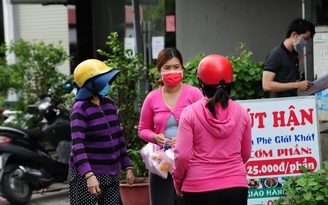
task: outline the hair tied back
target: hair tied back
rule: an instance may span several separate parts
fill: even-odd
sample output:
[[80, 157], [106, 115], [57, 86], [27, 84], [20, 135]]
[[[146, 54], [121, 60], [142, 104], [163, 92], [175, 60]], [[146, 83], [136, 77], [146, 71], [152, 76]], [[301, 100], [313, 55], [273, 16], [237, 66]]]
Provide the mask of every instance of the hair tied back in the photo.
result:
[[223, 89], [226, 88], [225, 80], [221, 79], [223, 80], [220, 80], [219, 84], [215, 87], [216, 89], [223, 88]]

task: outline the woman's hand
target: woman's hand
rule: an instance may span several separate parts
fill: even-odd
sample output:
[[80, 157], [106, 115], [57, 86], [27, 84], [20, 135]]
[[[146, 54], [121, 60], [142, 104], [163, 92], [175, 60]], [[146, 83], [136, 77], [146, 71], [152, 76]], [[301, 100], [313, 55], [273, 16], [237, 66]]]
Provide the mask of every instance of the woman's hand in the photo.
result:
[[165, 142], [165, 138], [164, 134], [155, 134], [153, 138], [154, 142], [155, 143], [160, 146], [163, 146]]
[[176, 137], [172, 137], [170, 141], [170, 145], [171, 147], [175, 147], [176, 143]]
[[129, 186], [133, 186], [132, 185], [135, 181], [136, 179], [132, 169], [127, 169], [126, 172], [126, 181], [128, 185], [129, 183]]
[[175, 189], [176, 190], [176, 194], [180, 197], [183, 198], [183, 194], [182, 194], [181, 190]]
[[97, 195], [101, 194], [100, 184], [95, 175], [91, 172], [90, 172], [86, 174], [85, 177], [87, 181], [87, 183], [88, 191], [92, 194]]

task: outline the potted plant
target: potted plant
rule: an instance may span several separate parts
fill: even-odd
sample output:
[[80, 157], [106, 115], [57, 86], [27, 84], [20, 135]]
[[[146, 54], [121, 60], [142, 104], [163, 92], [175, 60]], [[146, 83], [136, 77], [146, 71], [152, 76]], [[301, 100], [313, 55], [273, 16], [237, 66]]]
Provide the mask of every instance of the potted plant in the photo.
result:
[[108, 38], [108, 42], [106, 42], [112, 52], [109, 53], [99, 49], [97, 51], [99, 54], [107, 58], [104, 62], [109, 66], [121, 71], [117, 78], [113, 83], [110, 88], [109, 96], [113, 99], [117, 108], [119, 117], [123, 132], [123, 134], [131, 161], [137, 180], [135, 184], [131, 187], [126, 184], [122, 172], [121, 190], [121, 194], [124, 205], [130, 205], [128, 204], [138, 205], [137, 201], [144, 205], [150, 204], [149, 203], [148, 177], [147, 176], [148, 172], [140, 155], [141, 148], [146, 144], [138, 135], [137, 127], [139, 120], [141, 105], [145, 97], [146, 93], [140, 93], [138, 85], [146, 78], [147, 74], [145, 66], [143, 65], [142, 56], [138, 53], [134, 55], [131, 49], [124, 50], [124, 43], [119, 41], [117, 32], [112, 32]]
[[328, 204], [328, 177], [327, 173], [328, 169], [328, 161], [323, 161], [324, 168], [318, 170], [313, 172], [310, 171], [312, 170], [303, 166], [299, 166], [303, 174], [298, 177], [292, 176], [287, 178], [282, 188], [286, 196], [280, 198], [274, 202], [274, 205], [310, 205], [308, 204], [315, 205], [324, 205]]

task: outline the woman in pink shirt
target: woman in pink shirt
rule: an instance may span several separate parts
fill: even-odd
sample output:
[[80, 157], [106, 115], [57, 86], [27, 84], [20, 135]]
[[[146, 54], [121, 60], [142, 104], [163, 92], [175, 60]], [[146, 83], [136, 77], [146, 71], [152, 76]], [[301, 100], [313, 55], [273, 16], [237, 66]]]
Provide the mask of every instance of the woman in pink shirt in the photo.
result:
[[[187, 106], [195, 102], [203, 97], [201, 91], [197, 88], [181, 83], [183, 76], [183, 61], [181, 53], [175, 48], [165, 48], [158, 54], [157, 61], [157, 68], [161, 75], [162, 76], [161, 85], [158, 89], [151, 91], [147, 96], [142, 106], [138, 130], [139, 135], [144, 141], [154, 143], [165, 148], [170, 147], [175, 147], [178, 126], [181, 112]], [[174, 205], [175, 197], [175, 191], [171, 174], [169, 174], [166, 180], [157, 175], [150, 172], [149, 175], [151, 205]], [[178, 203], [180, 204], [181, 199], [177, 199]]]
[[250, 157], [251, 149], [251, 129], [249, 117], [246, 109], [236, 102], [230, 99], [229, 95], [233, 78], [233, 72], [232, 67], [228, 59], [220, 55], [212, 54], [203, 58], [198, 67], [197, 72], [197, 76], [205, 97], [184, 109], [181, 115], [174, 155], [173, 178], [177, 195], [183, 198], [184, 205], [197, 205], [201, 204], [212, 205], [247, 205], [248, 186], [246, 176], [245, 164]]

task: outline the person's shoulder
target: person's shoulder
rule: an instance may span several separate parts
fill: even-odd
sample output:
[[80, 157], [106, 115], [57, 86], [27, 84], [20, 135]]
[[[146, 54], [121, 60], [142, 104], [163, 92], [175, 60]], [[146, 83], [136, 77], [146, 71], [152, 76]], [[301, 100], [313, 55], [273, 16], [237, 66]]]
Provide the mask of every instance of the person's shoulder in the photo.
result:
[[279, 67], [281, 63], [281, 59], [284, 59], [285, 53], [283, 48], [282, 45], [278, 45], [280, 46], [277, 46], [268, 53], [264, 62], [263, 69], [265, 71], [276, 72]]
[[242, 115], [247, 116], [248, 116], [248, 113], [246, 107], [242, 104], [238, 102], [234, 101], [230, 99], [229, 101], [229, 105], [232, 105], [234, 110], [239, 109]]
[[149, 94], [152, 94], [160, 92], [162, 88], [162, 86], [159, 87], [149, 92]]
[[82, 113], [84, 112], [90, 107], [91, 103], [87, 100], [78, 100], [74, 102], [72, 106], [71, 112], [70, 112], [71, 114], [78, 113]]
[[149, 92], [146, 97], [149, 98], [153, 97], [155, 95], [161, 94], [161, 88], [163, 87], [159, 87]]
[[104, 103], [109, 103], [114, 104], [114, 103], [113, 99], [109, 98], [111, 97], [103, 96], [102, 99]]
[[275, 47], [268, 53], [270, 54], [274, 54], [281, 53], [282, 50], [283, 52], [283, 49], [281, 45], [279, 45]]
[[156, 104], [158, 98], [159, 100], [161, 93], [161, 87], [159, 87], [155, 89], [148, 92], [143, 102], [143, 108], [147, 103], [147, 106], [154, 105]]
[[192, 89], [198, 89], [196, 87], [185, 83], [183, 83], [181, 84], [185, 87], [183, 88]]
[[184, 90], [183, 93], [186, 97], [186, 98], [190, 99], [194, 102], [202, 98], [203, 96], [204, 98], [202, 91], [198, 88], [197, 87], [186, 84], [183, 84], [185, 92]]
[[200, 89], [194, 86], [187, 84], [184, 83], [182, 84], [185, 90], [192, 92], [201, 92]]
[[203, 97], [198, 100], [194, 102], [187, 106], [188, 108], [189, 106], [188, 110], [189, 109], [199, 110], [201, 106], [202, 107], [205, 107], [207, 102], [206, 98], [204, 97]]
[[88, 104], [89, 101], [87, 100], [79, 100], [75, 101], [72, 107], [72, 109], [77, 109], [81, 108], [87, 104]]
[[196, 113], [196, 112], [200, 112], [200, 110], [204, 109], [205, 105], [206, 107], [206, 102], [207, 102], [205, 98], [203, 98], [199, 100], [186, 106], [183, 110], [182, 113], [184, 113], [185, 116], [190, 116], [192, 119]]

